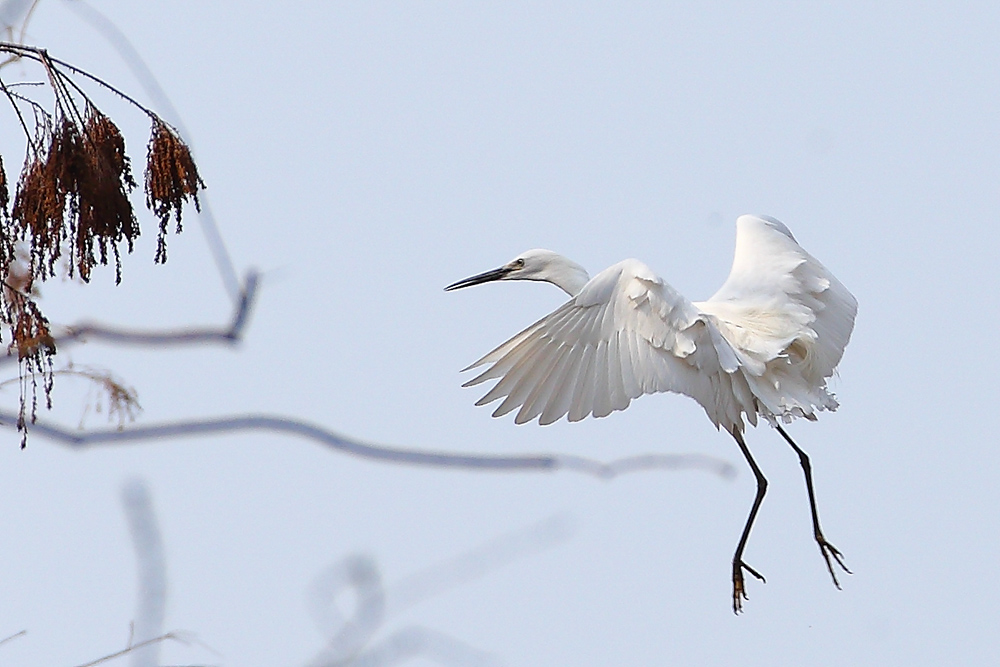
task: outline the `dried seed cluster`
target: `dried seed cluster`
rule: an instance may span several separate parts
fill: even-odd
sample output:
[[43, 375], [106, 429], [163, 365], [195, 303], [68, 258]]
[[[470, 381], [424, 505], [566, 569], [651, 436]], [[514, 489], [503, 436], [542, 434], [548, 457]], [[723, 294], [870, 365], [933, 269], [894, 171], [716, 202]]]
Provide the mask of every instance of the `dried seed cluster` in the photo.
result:
[[[5, 281], [2, 287], [3, 298], [0, 302], [0, 316], [11, 330], [12, 341], [8, 347], [8, 355], [16, 350], [19, 366], [20, 405], [17, 426], [22, 433], [22, 449], [26, 444], [28, 419], [33, 422], [37, 414], [39, 379], [47, 407], [51, 409], [51, 392], [54, 381], [52, 359], [56, 352], [56, 345], [51, 333], [49, 322], [32, 299], [13, 288]], [[31, 397], [30, 412], [28, 408], [29, 392]]]
[[0, 217], [6, 218], [8, 216], [9, 198], [9, 190], [5, 170], [3, 166], [2, 156], [0, 156]]
[[171, 217], [175, 218], [177, 234], [182, 231], [181, 219], [184, 202], [192, 201], [199, 212], [198, 190], [205, 187], [188, 147], [171, 128], [159, 119], [154, 119], [148, 150], [147, 166], [145, 176], [146, 205], [159, 219], [159, 231], [155, 263], [163, 263], [167, 259], [165, 238]]
[[106, 266], [114, 256], [117, 283], [121, 281], [121, 260], [119, 244], [126, 241], [130, 252], [140, 232], [128, 195], [136, 187], [120, 131], [108, 117], [91, 107], [82, 126], [67, 117], [61, 118], [52, 130], [43, 134], [48, 140], [43, 153], [33, 155], [26, 161], [14, 200], [11, 216], [11, 237], [28, 242], [30, 249], [32, 276], [44, 280], [55, 275], [57, 264], [64, 252], [68, 253], [68, 274], [89, 282], [93, 267], [99, 263]]

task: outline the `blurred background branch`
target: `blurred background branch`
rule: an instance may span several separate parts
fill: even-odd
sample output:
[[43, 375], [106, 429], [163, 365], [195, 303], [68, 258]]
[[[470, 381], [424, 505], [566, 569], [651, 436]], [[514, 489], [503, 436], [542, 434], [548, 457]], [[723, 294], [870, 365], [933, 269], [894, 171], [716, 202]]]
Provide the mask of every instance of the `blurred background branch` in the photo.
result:
[[[387, 667], [418, 656], [446, 665], [477, 667], [500, 664], [497, 658], [440, 632], [416, 625], [409, 625], [393, 631], [380, 640], [377, 635], [389, 618], [448, 589], [482, 577], [518, 559], [530, 556], [569, 540], [573, 532], [567, 517], [554, 516], [530, 526], [502, 535], [472, 550], [409, 575], [392, 586], [386, 587], [375, 559], [362, 554], [351, 555], [333, 564], [317, 577], [309, 591], [308, 602], [311, 613], [321, 632], [330, 639], [328, 645], [309, 663], [309, 667]], [[349, 619], [338, 611], [337, 599], [346, 594], [354, 594], [354, 614]]]
[[[122, 491], [122, 501], [136, 554], [138, 578], [138, 602], [130, 644], [143, 644], [161, 635], [166, 612], [166, 566], [162, 540], [148, 488], [143, 481], [137, 479], [127, 482]], [[133, 651], [131, 663], [133, 667], [156, 667], [159, 663], [159, 642], [153, 642]]]
[[160, 667], [159, 650], [162, 643], [169, 640], [186, 645], [197, 644], [211, 651], [215, 651], [189, 633], [177, 631], [163, 633], [162, 629], [166, 614], [166, 595], [167, 591], [166, 564], [163, 542], [147, 484], [142, 479], [132, 479], [123, 486], [121, 499], [135, 552], [138, 576], [137, 587], [137, 607], [126, 648], [108, 654], [77, 667], [92, 667], [130, 654], [132, 667]]
[[[487, 455], [426, 451], [398, 448], [364, 442], [346, 437], [320, 426], [289, 417], [252, 414], [204, 419], [181, 420], [160, 424], [107, 429], [75, 430], [38, 420], [29, 427], [31, 433], [76, 449], [85, 449], [103, 445], [118, 445], [172, 438], [239, 432], [268, 431], [307, 438], [346, 454], [375, 461], [432, 467], [503, 472], [542, 472], [571, 471], [609, 480], [626, 473], [656, 470], [701, 470], [726, 478], [735, 477], [735, 469], [729, 462], [713, 457], [695, 454], [645, 454], [604, 462], [568, 454]], [[0, 409], [0, 426], [16, 426], [17, 414]]]

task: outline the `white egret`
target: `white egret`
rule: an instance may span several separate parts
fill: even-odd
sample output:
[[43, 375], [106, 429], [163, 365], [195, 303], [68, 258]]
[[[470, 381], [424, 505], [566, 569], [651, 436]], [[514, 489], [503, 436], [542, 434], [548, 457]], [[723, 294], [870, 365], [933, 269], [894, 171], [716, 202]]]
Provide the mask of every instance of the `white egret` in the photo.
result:
[[730, 276], [716, 294], [704, 302], [690, 302], [638, 260], [628, 259], [610, 267], [591, 279], [581, 266], [549, 250], [529, 250], [500, 268], [451, 284], [446, 291], [498, 280], [531, 280], [551, 282], [569, 294], [572, 299], [463, 370], [490, 364], [486, 370], [463, 386], [500, 379], [476, 405], [504, 399], [492, 416], [499, 417], [519, 408], [514, 421], [519, 424], [536, 419], [545, 426], [567, 415], [570, 422], [627, 408], [632, 399], [648, 393], [673, 392], [691, 396], [703, 407], [713, 423], [731, 433], [756, 477], [757, 492], [732, 561], [733, 608], [738, 614], [746, 597], [743, 570], [764, 581], [764, 577], [742, 561], [744, 549], [768, 483], [743, 440], [744, 419], [756, 427], [759, 415], [772, 425], [797, 453], [805, 476], [815, 537], [835, 586], [839, 586], [833, 562], [849, 574], [841, 553], [825, 539], [820, 528], [808, 456], [779, 425], [800, 417], [815, 421], [818, 412], [839, 406], [827, 387], [853, 331], [857, 300], [826, 268], [802, 248], [785, 225], [771, 217], [747, 215], [738, 218], [735, 254]]

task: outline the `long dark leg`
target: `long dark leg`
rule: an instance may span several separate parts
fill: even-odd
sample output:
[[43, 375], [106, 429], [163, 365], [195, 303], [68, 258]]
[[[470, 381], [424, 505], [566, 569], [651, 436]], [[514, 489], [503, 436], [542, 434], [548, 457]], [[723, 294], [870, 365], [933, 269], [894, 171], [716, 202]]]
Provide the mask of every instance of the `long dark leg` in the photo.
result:
[[742, 556], [757, 513], [766, 493], [767, 481], [751, 454], [743, 439], [742, 434], [737, 430], [733, 430], [732, 434], [745, 457], [756, 478], [757, 484], [757, 492], [743, 531], [733, 558], [732, 580], [733, 584], [733, 612], [739, 614], [742, 609], [742, 600], [748, 599], [744, 585], [743, 570], [745, 570], [766, 584], [764, 577], [755, 570], [742, 561]]
[[814, 491], [810, 461], [808, 456], [790, 437], [780, 425], [776, 425], [777, 430], [798, 455], [805, 477], [814, 530], [814, 536], [824, 558], [830, 574], [836, 587], [841, 589], [830, 556], [847, 574], [852, 574], [843, 561], [843, 557], [840, 551], [826, 540], [821, 531]]

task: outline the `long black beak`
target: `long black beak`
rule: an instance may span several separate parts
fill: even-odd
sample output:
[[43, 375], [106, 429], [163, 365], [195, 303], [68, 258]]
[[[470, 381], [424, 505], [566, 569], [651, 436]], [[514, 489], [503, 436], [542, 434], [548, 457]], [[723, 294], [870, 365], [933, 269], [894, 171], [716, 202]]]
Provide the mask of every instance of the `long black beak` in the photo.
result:
[[503, 267], [492, 270], [461, 280], [446, 287], [444, 291], [450, 291], [501, 279], [510, 273], [512, 269], [508, 267]]

